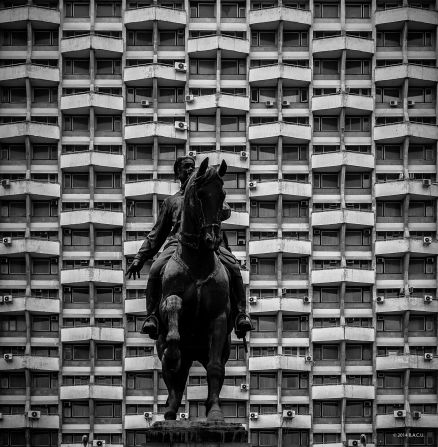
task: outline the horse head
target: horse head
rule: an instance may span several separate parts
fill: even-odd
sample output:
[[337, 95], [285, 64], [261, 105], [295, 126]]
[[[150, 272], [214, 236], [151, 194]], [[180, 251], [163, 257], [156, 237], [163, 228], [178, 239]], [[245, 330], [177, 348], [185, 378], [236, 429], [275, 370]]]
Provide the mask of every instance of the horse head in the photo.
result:
[[190, 179], [186, 190], [185, 211], [188, 211], [186, 205], [189, 205], [190, 211], [193, 215], [192, 220], [197, 228], [193, 228], [191, 232], [197, 234], [199, 243], [208, 250], [216, 250], [220, 243], [220, 232], [225, 194], [222, 177], [226, 174], [227, 166], [224, 159], [218, 169], [208, 166], [209, 160], [207, 156], [202, 162], [198, 170], [194, 173]]

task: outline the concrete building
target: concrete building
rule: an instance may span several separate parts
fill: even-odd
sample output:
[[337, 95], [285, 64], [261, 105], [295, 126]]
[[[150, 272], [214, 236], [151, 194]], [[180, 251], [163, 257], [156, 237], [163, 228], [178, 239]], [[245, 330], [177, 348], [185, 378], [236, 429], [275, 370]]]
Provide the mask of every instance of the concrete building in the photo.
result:
[[[242, 264], [255, 331], [250, 335], [250, 355], [246, 359], [241, 343], [234, 342], [222, 396], [227, 420], [247, 424], [254, 447], [352, 447], [364, 434], [367, 446], [438, 446], [437, 381], [437, 139], [437, 1], [424, 0], [353, 0], [161, 1], [1, 0], [0, 85], [0, 234], [0, 444], [6, 447], [78, 447], [85, 433], [94, 444], [134, 447], [144, 443], [142, 429], [162, 417], [166, 394], [153, 342], [138, 334], [145, 311], [146, 266], [140, 280], [125, 280], [124, 271], [156, 218], [161, 200], [178, 189], [171, 170], [176, 156], [190, 152], [199, 160], [208, 155], [214, 164], [225, 158], [229, 168], [225, 184], [233, 215], [225, 225], [232, 248]], [[192, 418], [203, 417], [206, 382], [203, 368], [194, 366], [181, 410]]]

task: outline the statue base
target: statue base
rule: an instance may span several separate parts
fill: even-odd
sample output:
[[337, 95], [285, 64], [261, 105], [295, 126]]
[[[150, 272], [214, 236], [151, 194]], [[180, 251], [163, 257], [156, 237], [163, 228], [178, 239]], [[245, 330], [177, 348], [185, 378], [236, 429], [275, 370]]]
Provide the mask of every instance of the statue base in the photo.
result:
[[195, 421], [160, 421], [153, 424], [150, 428], [146, 429], [146, 445], [149, 447], [162, 447], [166, 446], [179, 447], [248, 447], [248, 433], [242, 424], [234, 423], [217, 422]]

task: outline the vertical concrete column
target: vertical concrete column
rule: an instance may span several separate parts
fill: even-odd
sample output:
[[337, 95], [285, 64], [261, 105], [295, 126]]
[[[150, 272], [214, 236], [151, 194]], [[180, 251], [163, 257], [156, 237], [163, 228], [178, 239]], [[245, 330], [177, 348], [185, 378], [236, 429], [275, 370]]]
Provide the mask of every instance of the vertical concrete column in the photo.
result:
[[96, 11], [95, 0], [90, 0], [90, 7], [89, 11], [90, 17], [90, 30], [92, 34], [94, 33], [95, 29], [95, 21]]
[[158, 61], [158, 54], [159, 38], [158, 21], [154, 19], [153, 24], [153, 33], [152, 37], [153, 49], [153, 62], [155, 65]]
[[408, 90], [409, 82], [408, 78], [405, 78], [404, 81], [402, 88], [402, 93], [403, 109], [404, 121], [409, 121], [409, 114], [407, 101], [408, 95]]
[[340, 179], [339, 178], [340, 189], [340, 193], [341, 207], [345, 209], [346, 203], [345, 192], [346, 172], [346, 165], [343, 164], [339, 173]]
[[405, 179], [409, 179], [409, 147], [410, 141], [409, 136], [406, 136], [403, 141], [403, 175]]
[[[341, 89], [343, 96], [345, 93], [346, 87], [345, 83], [346, 73], [346, 61], [347, 57], [346, 53], [346, 49], [342, 50], [341, 58], [340, 77], [341, 85]], [[344, 5], [343, 1], [342, 3], [341, 1], [341, 5]], [[344, 105], [344, 100], [343, 103]]]
[[407, 43], [408, 27], [408, 23], [406, 20], [403, 24], [403, 27], [401, 35], [402, 49], [402, 55], [403, 63], [406, 64], [408, 63], [408, 52]]
[[[283, 84], [282, 79], [279, 79], [277, 85], [277, 103], [278, 117], [278, 121], [283, 121], [283, 108], [282, 104], [283, 92]], [[281, 139], [281, 136], [278, 138]]]
[[32, 47], [33, 41], [33, 32], [32, 25], [31, 21], [27, 21], [26, 24], [27, 38], [26, 57], [26, 64], [31, 64]]
[[411, 294], [408, 292], [409, 282], [409, 268], [410, 256], [410, 252], [404, 254], [403, 259], [403, 276], [405, 293], [406, 295]]
[[[220, 49], [217, 49], [216, 56], [216, 115], [216, 150], [219, 151], [221, 144], [221, 111], [218, 105], [219, 98], [220, 94], [221, 84], [221, 68], [222, 54]], [[220, 14], [220, 3], [218, 0], [217, 5], [217, 10]]]
[[[25, 414], [31, 409], [30, 403], [31, 401], [30, 396], [31, 398], [31, 375], [30, 371], [27, 367], [24, 371], [25, 377], [26, 388], [25, 403]], [[23, 430], [25, 430], [25, 437], [26, 447], [31, 447], [32, 443], [31, 437], [30, 428], [27, 427]], [[25, 420], [27, 421], [27, 417], [25, 416]]]
[[154, 77], [152, 81], [152, 89], [153, 109], [153, 121], [156, 122], [158, 121], [158, 82], [157, 78]]
[[[90, 208], [94, 208], [95, 180], [95, 173], [94, 168], [91, 164], [88, 168], [89, 176], [89, 188], [90, 204]], [[93, 110], [92, 108], [91, 111]], [[90, 236], [91, 238], [91, 233]]]
[[341, 267], [345, 267], [346, 265], [346, 259], [345, 255], [346, 249], [346, 224], [344, 221], [341, 225], [340, 230], [340, 243], [341, 263]]
[[[92, 151], [94, 147], [94, 140], [96, 123], [95, 110], [94, 106], [89, 108], [90, 113], [89, 116], [90, 116], [89, 121], [89, 131], [90, 139], [89, 146], [89, 150]], [[90, 188], [90, 194], [91, 192], [91, 188]], [[90, 186], [91, 187], [91, 183], [90, 185]], [[91, 178], [90, 181], [91, 182]]]
[[31, 120], [31, 116], [32, 98], [32, 93], [31, 82], [29, 78], [25, 78], [26, 94], [26, 120], [29, 121]]
[[404, 199], [403, 204], [403, 221], [404, 237], [409, 237], [409, 210], [410, 196], [411, 195], [407, 194]]

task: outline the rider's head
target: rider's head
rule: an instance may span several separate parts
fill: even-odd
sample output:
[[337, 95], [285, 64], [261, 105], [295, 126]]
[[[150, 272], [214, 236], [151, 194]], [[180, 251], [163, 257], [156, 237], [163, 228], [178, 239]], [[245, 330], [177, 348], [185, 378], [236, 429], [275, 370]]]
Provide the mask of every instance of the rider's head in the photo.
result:
[[182, 185], [184, 184], [193, 172], [195, 169], [195, 159], [190, 156], [186, 156], [182, 157], [178, 157], [174, 164], [174, 169], [175, 177], [179, 179]]

